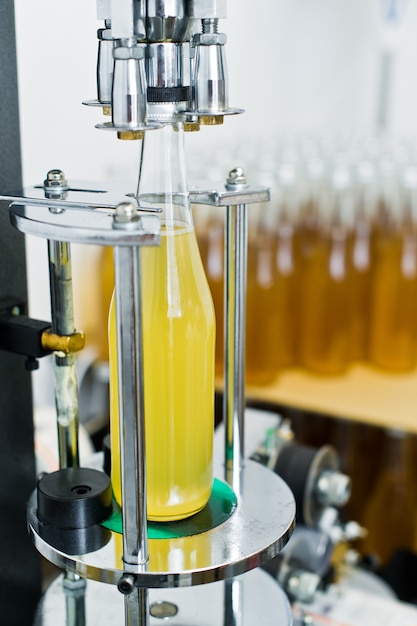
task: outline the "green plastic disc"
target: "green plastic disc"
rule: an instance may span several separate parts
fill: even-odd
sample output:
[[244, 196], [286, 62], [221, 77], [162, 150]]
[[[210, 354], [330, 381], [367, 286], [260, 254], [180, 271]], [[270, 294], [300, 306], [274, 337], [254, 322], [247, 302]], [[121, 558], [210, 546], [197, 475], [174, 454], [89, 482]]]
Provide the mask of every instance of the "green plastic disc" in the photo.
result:
[[[148, 539], [166, 539], [190, 536], [208, 531], [222, 524], [231, 516], [237, 505], [237, 499], [230, 485], [214, 478], [212, 491], [209, 499], [206, 505], [201, 511], [190, 517], [179, 521], [161, 522], [148, 521]], [[120, 508], [115, 503], [112, 515], [102, 523], [103, 526], [122, 535], [122, 517]]]

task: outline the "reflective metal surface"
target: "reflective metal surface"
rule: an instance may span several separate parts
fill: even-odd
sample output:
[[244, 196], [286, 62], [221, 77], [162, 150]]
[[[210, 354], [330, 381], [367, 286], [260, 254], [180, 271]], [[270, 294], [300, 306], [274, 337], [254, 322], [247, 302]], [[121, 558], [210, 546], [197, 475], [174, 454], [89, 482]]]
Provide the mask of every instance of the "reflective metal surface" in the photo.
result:
[[[129, 572], [134, 572], [138, 586], [152, 587], [181, 587], [213, 582], [239, 575], [260, 565], [277, 555], [290, 538], [293, 530], [295, 511], [293, 495], [285, 483], [270, 470], [252, 461], [247, 461], [242, 473], [242, 493], [235, 511], [227, 521], [211, 530], [196, 535], [166, 539], [148, 539], [149, 560], [146, 572], [129, 567]], [[43, 556], [59, 567], [65, 568], [87, 578], [113, 584], [117, 584], [124, 570], [122, 560], [122, 535], [112, 532], [107, 544], [94, 552], [74, 556], [52, 547], [41, 537], [39, 525], [36, 515], [36, 502], [33, 496], [28, 507], [28, 518], [29, 530], [36, 546]], [[215, 473], [221, 477], [224, 472], [224, 467], [217, 467]]]
[[87, 243], [101, 245], [123, 246], [136, 245], [155, 245], [159, 240], [159, 219], [151, 215], [142, 215], [140, 221], [136, 223], [135, 228], [128, 230], [114, 230], [113, 225], [113, 214], [110, 210], [99, 211], [95, 209], [75, 208], [70, 206], [62, 212], [50, 212], [44, 205], [34, 206], [14, 204], [10, 210], [12, 224], [21, 232], [54, 240], [79, 243]]
[[[225, 585], [222, 581], [194, 588], [150, 590], [150, 626], [217, 626], [289, 626], [291, 622], [291, 612], [287, 598], [276, 582], [262, 570], [255, 570], [232, 580], [240, 585], [241, 598], [238, 604], [240, 612], [226, 616], [225, 611]], [[85, 626], [120, 626], [123, 622], [123, 598], [117, 589], [87, 580], [87, 591], [85, 599]], [[34, 626], [55, 626], [65, 623], [65, 602], [62, 587], [62, 578], [58, 577], [48, 589], [37, 610]], [[67, 626], [82, 626], [76, 622]]]
[[[65, 198], [45, 198], [43, 184], [10, 191], [6, 194], [0, 195], [0, 199], [9, 200], [16, 203], [28, 205], [41, 205], [50, 207], [92, 209], [114, 209], [121, 202], [128, 200], [136, 204], [135, 192], [138, 181], [130, 181], [112, 182], [108, 184], [101, 182], [75, 180], [70, 182]], [[226, 188], [225, 181], [191, 181], [189, 188], [191, 202], [197, 204], [204, 204], [216, 206], [224, 206], [265, 202], [269, 201], [270, 197], [269, 189], [263, 186], [246, 185], [243, 189], [235, 191]]]

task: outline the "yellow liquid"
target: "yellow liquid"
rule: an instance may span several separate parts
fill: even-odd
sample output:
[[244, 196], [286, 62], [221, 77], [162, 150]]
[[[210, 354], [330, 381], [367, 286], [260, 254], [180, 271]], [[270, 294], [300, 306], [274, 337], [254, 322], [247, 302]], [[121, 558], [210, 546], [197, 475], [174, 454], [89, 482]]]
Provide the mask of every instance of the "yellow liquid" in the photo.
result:
[[[215, 323], [213, 304], [198, 249], [194, 231], [190, 227], [172, 230], [162, 230], [161, 247], [141, 248], [142, 273], [144, 379], [144, 397], [146, 444], [147, 497], [148, 519], [159, 521], [177, 520], [192, 515], [204, 507], [210, 495], [212, 486], [212, 446], [214, 422], [214, 369]], [[112, 485], [116, 500], [121, 504], [121, 491], [117, 387], [116, 330], [115, 307], [112, 303], [110, 318], [110, 374]]]
[[369, 317], [371, 279], [371, 259], [370, 226], [363, 221], [357, 224], [348, 245], [348, 261], [350, 281], [349, 304], [349, 318], [348, 322], [349, 330], [349, 356], [351, 360], [363, 360], [368, 357]]
[[295, 360], [295, 325], [296, 291], [297, 283], [294, 233], [290, 223], [280, 223], [276, 232], [269, 232], [260, 228], [256, 236], [249, 240], [248, 253], [246, 359], [246, 382], [251, 385], [261, 385], [270, 383], [275, 379], [280, 369], [293, 364]]
[[373, 241], [374, 263], [371, 290], [371, 312], [369, 358], [375, 364], [388, 369], [402, 371], [414, 369], [417, 359], [417, 237], [413, 231], [378, 228], [374, 232]]
[[224, 333], [223, 334], [224, 315], [224, 223], [214, 216], [209, 222], [204, 230], [197, 232], [197, 236], [200, 252], [211, 292], [214, 306], [217, 323], [215, 357], [215, 372], [217, 377], [221, 377], [223, 373]]
[[324, 232], [309, 241], [308, 254], [303, 254], [300, 293], [299, 326], [299, 354], [300, 364], [313, 371], [324, 374], [335, 374], [344, 371], [348, 363], [348, 317], [349, 290], [347, 259], [347, 237], [343, 229], [335, 229], [330, 233]]

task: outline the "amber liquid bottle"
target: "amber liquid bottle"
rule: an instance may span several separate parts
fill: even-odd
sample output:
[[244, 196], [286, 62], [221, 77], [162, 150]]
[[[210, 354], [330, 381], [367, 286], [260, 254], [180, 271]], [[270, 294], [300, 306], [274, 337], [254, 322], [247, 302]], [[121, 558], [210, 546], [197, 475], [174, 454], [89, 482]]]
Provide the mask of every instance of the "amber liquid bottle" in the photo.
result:
[[362, 361], [366, 359], [368, 354], [368, 344], [370, 305], [371, 273], [372, 262], [371, 255], [371, 217], [374, 213], [375, 193], [374, 167], [371, 162], [363, 161], [358, 164], [357, 171], [357, 180], [354, 192], [354, 212], [352, 232], [349, 244], [348, 261], [349, 265], [350, 289], [348, 330], [349, 340], [349, 358], [353, 361]]
[[328, 205], [314, 206], [315, 220], [314, 230], [311, 225], [307, 231], [305, 224], [301, 224], [300, 230], [301, 244], [301, 266], [299, 324], [299, 345], [298, 352], [300, 364], [314, 372], [322, 374], [338, 374], [346, 369], [348, 362], [348, 326], [349, 280], [348, 261], [349, 224], [351, 219], [350, 194], [347, 170], [336, 172]]
[[393, 371], [406, 371], [415, 368], [417, 357], [417, 256], [416, 210], [417, 204], [416, 188], [405, 187], [398, 204], [394, 195], [384, 197], [380, 200], [373, 228], [372, 245], [373, 263], [371, 293], [371, 317], [369, 341], [369, 358], [374, 364]]
[[300, 243], [296, 227], [296, 213], [299, 199], [300, 187], [296, 163], [286, 160], [279, 169], [278, 174], [279, 189], [277, 195], [277, 210], [276, 231], [277, 237], [275, 265], [276, 269], [275, 294], [275, 305], [278, 340], [278, 369], [295, 365], [297, 361], [297, 342], [298, 322], [296, 313], [299, 307], [300, 253]]
[[248, 245], [247, 280], [246, 346], [246, 380], [248, 384], [257, 385], [267, 384], [275, 378], [277, 371], [277, 356], [279, 348], [277, 332], [275, 301], [276, 270], [275, 266], [276, 250], [276, 234], [273, 228], [274, 219], [272, 207], [266, 202], [258, 206], [257, 221], [251, 224]]
[[246, 352], [246, 379], [248, 384], [259, 385], [271, 383], [283, 368], [294, 364], [296, 357], [295, 339], [296, 335], [297, 286], [298, 270], [297, 243], [295, 231], [295, 219], [297, 184], [296, 167], [293, 163], [283, 161], [277, 168], [277, 184], [273, 188], [271, 202], [250, 208], [249, 221], [250, 227], [248, 253], [247, 335]]

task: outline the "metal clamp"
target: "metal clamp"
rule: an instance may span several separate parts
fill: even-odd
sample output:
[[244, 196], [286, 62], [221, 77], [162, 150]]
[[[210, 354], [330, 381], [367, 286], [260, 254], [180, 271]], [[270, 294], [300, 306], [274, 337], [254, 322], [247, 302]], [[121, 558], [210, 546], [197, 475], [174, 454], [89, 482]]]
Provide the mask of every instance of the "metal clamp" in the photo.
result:
[[69, 335], [61, 335], [54, 333], [49, 330], [47, 330], [42, 333], [41, 342], [43, 348], [52, 352], [59, 352], [66, 355], [75, 353], [83, 349], [85, 345], [85, 333], [82, 331], [77, 331]]

